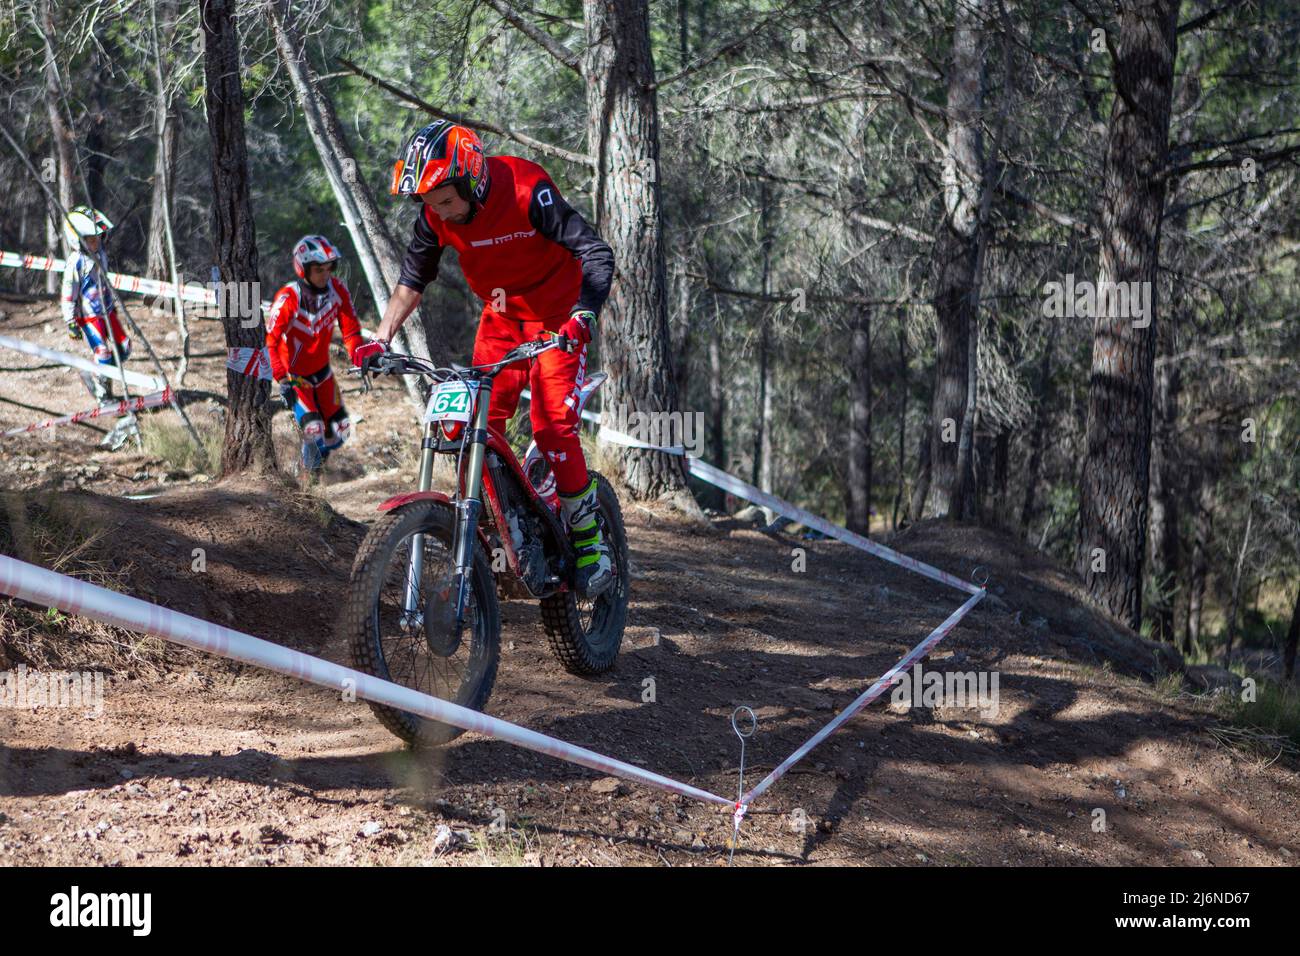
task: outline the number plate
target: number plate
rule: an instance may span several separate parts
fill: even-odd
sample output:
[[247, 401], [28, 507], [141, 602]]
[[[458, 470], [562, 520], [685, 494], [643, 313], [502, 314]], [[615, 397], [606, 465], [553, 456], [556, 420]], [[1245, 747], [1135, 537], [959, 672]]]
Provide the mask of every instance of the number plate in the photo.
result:
[[452, 380], [440, 383], [433, 388], [424, 416], [424, 422], [449, 421], [470, 422], [474, 400], [479, 384]]

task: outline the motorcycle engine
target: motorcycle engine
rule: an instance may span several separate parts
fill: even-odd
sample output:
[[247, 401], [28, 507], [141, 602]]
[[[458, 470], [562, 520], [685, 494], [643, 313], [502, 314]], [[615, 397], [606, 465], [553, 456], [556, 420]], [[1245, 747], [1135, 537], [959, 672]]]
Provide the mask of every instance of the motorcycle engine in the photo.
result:
[[492, 454], [487, 463], [492, 470], [494, 483], [497, 488], [508, 529], [501, 529], [510, 535], [512, 545], [519, 559], [519, 580], [532, 595], [543, 594], [547, 588], [548, 572], [542, 534], [538, 517], [530, 512], [513, 478]]
[[536, 518], [527, 514], [521, 514], [519, 510], [513, 509], [506, 515], [511, 528], [511, 537], [519, 557], [520, 579], [532, 594], [541, 594], [546, 586], [547, 573], [544, 549], [536, 525]]

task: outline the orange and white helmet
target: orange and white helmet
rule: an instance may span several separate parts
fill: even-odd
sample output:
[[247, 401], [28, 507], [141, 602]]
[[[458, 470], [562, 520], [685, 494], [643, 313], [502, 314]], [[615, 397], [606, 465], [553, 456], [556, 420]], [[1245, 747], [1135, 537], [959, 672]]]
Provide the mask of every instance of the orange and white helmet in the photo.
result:
[[341, 257], [336, 247], [323, 236], [319, 235], [307, 235], [298, 240], [294, 247], [293, 254], [293, 262], [295, 271], [299, 278], [306, 280], [306, 269], [308, 265], [316, 263], [327, 264], [339, 261]]
[[437, 120], [421, 129], [407, 142], [403, 154], [394, 164], [390, 194], [407, 195], [418, 202], [418, 196], [444, 184], [453, 184], [462, 199], [481, 203], [486, 195], [489, 182], [488, 164], [481, 140], [472, 130], [445, 120]]

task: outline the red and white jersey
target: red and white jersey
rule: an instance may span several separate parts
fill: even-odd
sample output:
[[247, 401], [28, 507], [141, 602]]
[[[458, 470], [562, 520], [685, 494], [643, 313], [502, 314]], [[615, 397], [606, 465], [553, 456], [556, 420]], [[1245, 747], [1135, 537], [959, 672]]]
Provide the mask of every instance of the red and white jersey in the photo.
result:
[[328, 352], [335, 324], [339, 326], [345, 347], [349, 354], [362, 343], [359, 322], [355, 314], [349, 292], [341, 280], [330, 275], [329, 285], [323, 293], [317, 293], [304, 283], [295, 282], [282, 287], [274, 298], [268, 320], [266, 340], [274, 379], [279, 380], [288, 375], [311, 375], [326, 367], [329, 362]]

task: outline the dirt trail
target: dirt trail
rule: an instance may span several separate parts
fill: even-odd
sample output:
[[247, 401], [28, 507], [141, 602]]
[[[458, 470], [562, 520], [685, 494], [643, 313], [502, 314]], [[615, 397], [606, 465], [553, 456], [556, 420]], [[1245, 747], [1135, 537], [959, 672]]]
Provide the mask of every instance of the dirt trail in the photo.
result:
[[[1293, 864], [1300, 847], [1300, 776], [1292, 769], [1219, 747], [1205, 731], [1214, 718], [1202, 697], [1159, 693], [1142, 675], [1157, 664], [1151, 647], [1081, 607], [1067, 578], [1013, 539], [974, 529], [920, 525], [898, 547], [959, 574], [989, 566], [994, 599], [968, 616], [924, 665], [936, 670], [997, 672], [999, 713], [874, 706], [843, 728], [760, 800], [746, 821], [736, 861], [756, 865], [857, 864]], [[725, 864], [730, 819], [710, 807], [624, 783], [490, 740], [467, 736], [434, 755], [405, 752], [362, 705], [289, 679], [187, 653], [167, 658], [161, 677], [114, 675], [98, 717], [60, 709], [0, 709], [0, 864], [181, 864], [479, 863], [706, 865]], [[502, 667], [489, 709], [493, 714], [724, 794], [736, 789], [738, 748], [727, 718], [737, 704], [753, 706], [761, 721], [748, 753], [750, 783], [811, 735], [959, 604], [961, 596], [838, 543], [764, 534], [724, 518], [703, 529], [680, 524], [666, 508], [627, 505], [634, 585], [625, 651], [614, 671], [595, 681], [568, 676], [550, 657], [535, 605], [504, 603]], [[332, 613], [374, 504], [413, 483], [409, 414], [395, 383], [366, 394], [344, 387], [359, 428], [318, 497], [270, 482], [205, 483], [137, 451], [101, 452], [87, 429], [5, 445], [0, 488], [67, 491], [60, 502], [113, 532], [111, 558], [128, 592], [347, 664]], [[35, 405], [56, 414], [89, 405], [75, 376], [7, 352], [0, 360], [0, 427], [36, 420]], [[0, 298], [0, 331], [63, 348], [49, 332], [51, 306]], [[216, 323], [197, 323], [194, 389], [221, 393], [224, 372]], [[148, 333], [166, 350], [166, 320], [136, 307]], [[294, 439], [282, 414], [276, 426], [288, 461]], [[205, 549], [206, 572], [193, 571], [193, 548]], [[806, 549], [806, 570], [796, 571], [794, 548]]]

